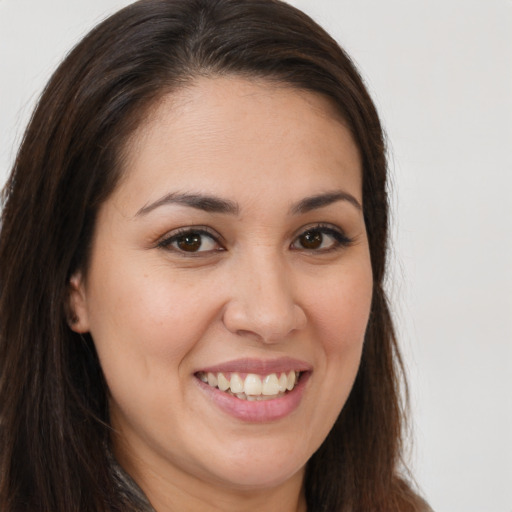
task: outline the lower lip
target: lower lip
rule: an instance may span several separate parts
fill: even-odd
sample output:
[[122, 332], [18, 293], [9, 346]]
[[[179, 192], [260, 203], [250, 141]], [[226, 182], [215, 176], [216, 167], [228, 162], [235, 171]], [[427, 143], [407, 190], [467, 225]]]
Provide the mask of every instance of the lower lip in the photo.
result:
[[211, 386], [196, 378], [198, 385], [219, 408], [226, 413], [236, 418], [247, 422], [260, 423], [276, 421], [287, 416], [297, 409], [300, 404], [310, 372], [304, 372], [299, 381], [292, 391], [288, 391], [283, 397], [267, 400], [255, 401], [243, 400], [236, 397]]

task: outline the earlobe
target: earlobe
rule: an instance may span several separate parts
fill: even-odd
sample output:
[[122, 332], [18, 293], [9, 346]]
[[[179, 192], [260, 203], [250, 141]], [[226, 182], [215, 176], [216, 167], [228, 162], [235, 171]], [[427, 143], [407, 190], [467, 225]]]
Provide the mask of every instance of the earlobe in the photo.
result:
[[81, 272], [77, 272], [71, 276], [69, 282], [67, 308], [67, 321], [70, 329], [77, 333], [85, 333], [89, 331], [89, 326], [87, 309], [86, 304], [86, 296], [83, 277]]

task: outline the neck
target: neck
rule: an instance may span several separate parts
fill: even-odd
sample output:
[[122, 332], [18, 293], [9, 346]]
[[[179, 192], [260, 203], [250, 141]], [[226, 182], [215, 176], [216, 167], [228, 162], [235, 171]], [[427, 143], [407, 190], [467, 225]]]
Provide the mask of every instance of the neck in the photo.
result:
[[148, 497], [156, 512], [254, 512], [294, 512], [306, 512], [305, 498], [300, 488], [291, 498], [287, 489], [277, 488], [250, 492], [202, 488], [201, 492], [197, 487], [194, 495], [186, 489], [170, 486], [165, 489], [147, 489]]

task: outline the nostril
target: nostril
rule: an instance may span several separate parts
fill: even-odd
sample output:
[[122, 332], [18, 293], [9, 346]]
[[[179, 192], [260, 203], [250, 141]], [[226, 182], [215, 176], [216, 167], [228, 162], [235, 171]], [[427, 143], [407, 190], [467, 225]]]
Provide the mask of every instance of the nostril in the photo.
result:
[[242, 337], [253, 338], [265, 343], [277, 343], [287, 338], [294, 332], [304, 329], [307, 321], [305, 313], [302, 309], [298, 307], [290, 314], [272, 318], [254, 315], [248, 315], [244, 318], [233, 318], [228, 314], [224, 315], [224, 322], [228, 330]]
[[282, 269], [278, 272], [274, 264], [271, 270], [268, 265], [262, 268], [263, 263], [259, 260], [259, 268], [245, 268], [248, 275], [240, 277], [230, 291], [231, 297], [225, 304], [225, 308], [223, 312], [223, 322], [229, 331], [244, 337], [253, 337], [261, 341], [269, 343], [275, 343], [287, 338], [293, 331], [304, 329], [307, 320], [305, 311], [299, 304], [291, 287]]

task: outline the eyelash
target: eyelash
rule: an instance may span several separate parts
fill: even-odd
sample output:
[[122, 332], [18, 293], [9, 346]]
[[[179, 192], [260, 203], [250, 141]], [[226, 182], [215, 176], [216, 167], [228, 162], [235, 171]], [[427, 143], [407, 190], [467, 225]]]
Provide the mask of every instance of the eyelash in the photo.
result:
[[[169, 250], [175, 251], [175, 252], [184, 256], [199, 256], [203, 253], [220, 252], [225, 250], [224, 246], [220, 243], [219, 239], [220, 237], [203, 227], [186, 227], [174, 231], [158, 243], [158, 247]], [[180, 239], [184, 239], [187, 236], [198, 235], [201, 240], [198, 247], [199, 249], [204, 242], [204, 237], [206, 237], [214, 242], [218, 247], [217, 249], [205, 251], [188, 251], [181, 249], [178, 247], [173, 247], [172, 244], [179, 243]]]
[[317, 224], [302, 230], [291, 245], [295, 244], [300, 238], [310, 234], [314, 234], [327, 235], [333, 238], [333, 243], [331, 247], [320, 249], [309, 249], [304, 246], [293, 250], [301, 250], [314, 253], [312, 252], [328, 253], [339, 249], [348, 247], [353, 243], [353, 239], [348, 237], [341, 229], [328, 224]]
[[[173, 232], [158, 243], [157, 246], [164, 249], [171, 250], [183, 256], [194, 257], [200, 257], [203, 253], [210, 254], [213, 252], [221, 252], [226, 250], [224, 246], [219, 240], [220, 236], [203, 227], [186, 227]], [[290, 248], [295, 251], [304, 251], [310, 253], [327, 253], [350, 246], [354, 240], [345, 235], [342, 230], [331, 225], [321, 224], [317, 224], [301, 231], [290, 245]], [[324, 243], [323, 236], [326, 235], [333, 238], [331, 246], [326, 248], [320, 248], [294, 247], [295, 244], [299, 242], [300, 238], [309, 235], [317, 235], [321, 235], [321, 243]], [[198, 245], [196, 249], [200, 249], [204, 242], [205, 237], [209, 239], [217, 245], [216, 249], [203, 250], [203, 251], [196, 250], [188, 251], [172, 245], [179, 243], [181, 238], [183, 240], [188, 236], [193, 236], [196, 235]]]

